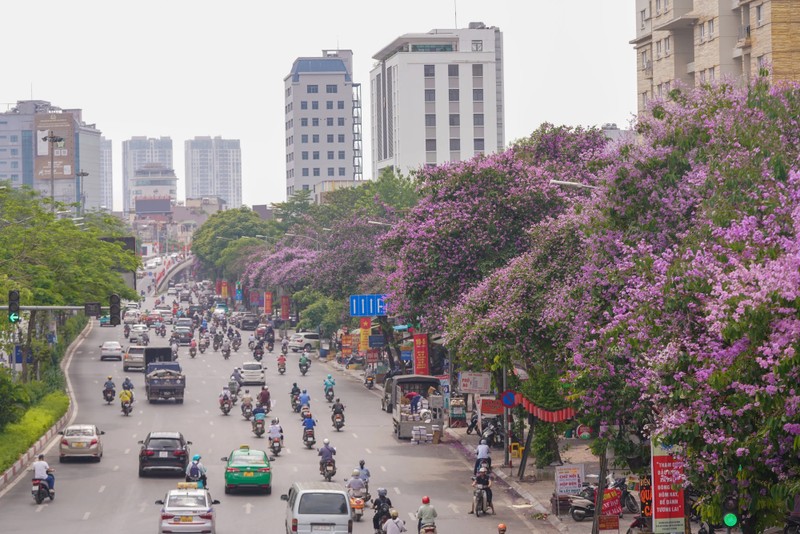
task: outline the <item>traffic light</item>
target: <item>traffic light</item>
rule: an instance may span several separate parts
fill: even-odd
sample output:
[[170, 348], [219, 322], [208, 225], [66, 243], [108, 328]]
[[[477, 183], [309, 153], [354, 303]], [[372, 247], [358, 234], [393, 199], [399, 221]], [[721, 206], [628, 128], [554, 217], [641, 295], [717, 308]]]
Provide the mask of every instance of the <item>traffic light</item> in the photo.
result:
[[113, 294], [110, 296], [109, 305], [110, 323], [112, 326], [116, 326], [120, 324], [120, 317], [121, 311], [120, 298], [118, 294]]
[[10, 290], [8, 296], [8, 318], [10, 323], [14, 324], [19, 322], [21, 318], [20, 315], [20, 295], [18, 290]]
[[727, 496], [722, 503], [722, 507], [723, 515], [722, 513], [723, 524], [727, 527], [736, 527], [739, 523], [739, 519], [738, 500], [732, 496]]

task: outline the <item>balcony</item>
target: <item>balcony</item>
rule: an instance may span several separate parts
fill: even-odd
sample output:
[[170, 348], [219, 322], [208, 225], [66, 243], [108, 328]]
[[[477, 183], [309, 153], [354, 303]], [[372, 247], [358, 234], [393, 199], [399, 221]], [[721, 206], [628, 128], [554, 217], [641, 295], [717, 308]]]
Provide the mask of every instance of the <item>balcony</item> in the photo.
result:
[[736, 45], [737, 48], [745, 48], [751, 46], [751, 25], [741, 26], [740, 25], [738, 33], [738, 39]]

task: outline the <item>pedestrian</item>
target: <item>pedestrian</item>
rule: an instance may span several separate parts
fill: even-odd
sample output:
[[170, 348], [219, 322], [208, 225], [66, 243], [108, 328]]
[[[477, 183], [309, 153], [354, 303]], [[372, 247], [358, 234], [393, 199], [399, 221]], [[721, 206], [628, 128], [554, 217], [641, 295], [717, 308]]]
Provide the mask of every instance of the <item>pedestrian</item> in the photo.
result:
[[503, 523], [499, 523], [497, 529], [498, 527], [498, 534], [506, 534], [506, 525]]

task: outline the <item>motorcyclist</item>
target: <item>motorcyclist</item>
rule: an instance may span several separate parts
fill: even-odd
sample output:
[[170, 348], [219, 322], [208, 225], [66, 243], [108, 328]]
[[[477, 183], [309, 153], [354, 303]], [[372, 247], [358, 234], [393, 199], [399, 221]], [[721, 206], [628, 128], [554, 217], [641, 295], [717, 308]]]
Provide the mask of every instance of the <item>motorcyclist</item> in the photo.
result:
[[55, 492], [54, 487], [54, 479], [53, 470], [45, 460], [44, 454], [39, 454], [37, 461], [33, 462], [32, 467], [34, 475], [33, 474], [33, 479], [38, 480], [44, 480], [47, 482], [50, 494], [54, 495]]
[[302, 406], [305, 405], [310, 406], [310, 400], [311, 398], [306, 389], [303, 389], [299, 396], [300, 405]]
[[124, 327], [124, 337], [127, 338], [129, 337], [130, 332], [130, 328], [129, 324], [125, 324]]
[[285, 368], [286, 362], [286, 357], [282, 354], [278, 356], [277, 361], [279, 367], [282, 366], [284, 366]]
[[323, 381], [324, 391], [326, 393], [335, 386], [335, 380], [333, 379], [331, 374], [328, 374], [325, 380]]
[[252, 350], [255, 346], [256, 340], [255, 336], [251, 331], [251, 333], [248, 338], [248, 348], [250, 348]]
[[149, 339], [149, 335], [147, 331], [145, 331], [140, 334], [140, 338], [141, 344], [146, 345], [148, 345], [150, 340]]
[[228, 326], [227, 333], [227, 337], [229, 338], [233, 338], [234, 334], [234, 330], [232, 326]]
[[343, 424], [345, 419], [344, 416], [344, 412], [345, 406], [341, 402], [339, 398], [337, 398], [331, 408], [332, 411], [331, 420], [333, 424], [336, 414], [340, 414], [342, 418], [342, 422]]
[[257, 421], [265, 421], [266, 417], [266, 409], [261, 405], [257, 405], [253, 410], [253, 419], [251, 424], [254, 431], [255, 429]]
[[363, 495], [366, 488], [364, 482], [360, 477], [361, 472], [360, 469], [354, 469], [351, 478], [347, 480], [346, 488], [350, 497], [363, 498]]
[[[329, 461], [334, 461], [333, 457], [336, 453], [336, 449], [330, 445], [329, 441], [326, 437], [323, 441], [323, 447], [319, 449], [318, 455], [320, 456], [320, 473], [323, 473], [325, 464]], [[312, 418], [310, 418], [305, 420], [307, 421]]]
[[290, 395], [292, 396], [296, 395], [300, 395], [301, 391], [296, 382], [295, 381], [292, 385], [292, 390], [291, 388]]
[[423, 525], [435, 525], [435, 520], [438, 515], [434, 507], [430, 503], [430, 498], [427, 496], [422, 496], [422, 504], [419, 508], [416, 514], [418, 521], [418, 531], [421, 531]]
[[174, 356], [177, 357], [179, 348], [178, 338], [173, 338], [170, 343], [171, 348]]
[[230, 340], [226, 337], [225, 337], [222, 342], [222, 351], [225, 352], [229, 352], [231, 349], [231, 344]]
[[252, 410], [253, 399], [251, 395], [250, 394], [249, 389], [245, 389], [244, 393], [241, 399], [241, 410], [243, 414], [246, 406], [250, 406]]
[[270, 404], [270, 393], [266, 385], [261, 387], [262, 388], [258, 395], [258, 402], [265, 407], [265, 409], [269, 410]]
[[283, 442], [283, 433], [282, 428], [279, 424], [277, 419], [272, 419], [271, 423], [268, 429], [268, 434], [270, 441], [275, 438], [280, 438], [282, 444]]
[[369, 469], [365, 467], [365, 460], [359, 460], [359, 470], [360, 474], [359, 475], [362, 480], [366, 484], [368, 484], [371, 475]]
[[235, 376], [236, 375], [231, 375], [229, 379], [228, 386], [229, 389], [234, 397], [238, 395], [240, 385]]
[[305, 417], [302, 422], [302, 427], [303, 433], [302, 435], [304, 438], [306, 430], [312, 429], [316, 426], [316, 422], [312, 416], [311, 412], [307, 412]]
[[481, 439], [480, 443], [476, 449], [476, 460], [475, 462], [473, 476], [476, 476], [480, 467], [480, 464], [484, 461], [486, 461], [488, 466], [491, 467], [490, 449], [485, 439]]
[[197, 348], [197, 343], [193, 337], [190, 342], [190, 350], [194, 349], [195, 351]]
[[386, 534], [400, 534], [407, 531], [405, 526], [405, 522], [399, 518], [399, 514], [397, 510], [391, 508], [390, 513], [390, 517], [384, 524], [382, 528]]
[[110, 374], [107, 378], [106, 382], [104, 384], [104, 396], [107, 391], [111, 391], [112, 394], [115, 394], [115, 391], [116, 387], [111, 375]]
[[310, 360], [305, 351], [300, 357], [299, 360], [299, 367], [310, 367]]
[[373, 526], [375, 531], [380, 531], [381, 527], [381, 521], [384, 517], [388, 517], [390, 513], [390, 509], [392, 508], [392, 502], [387, 496], [388, 491], [384, 488], [378, 488], [378, 497], [373, 502], [372, 506], [375, 511], [375, 514], [373, 518]]
[[123, 390], [131, 392], [130, 393], [131, 397], [130, 401], [133, 402], [133, 393], [134, 385], [132, 381], [131, 381], [129, 377], [125, 377], [125, 379], [122, 385]]
[[187, 465], [186, 472], [186, 482], [193, 482], [202, 481], [202, 487], [207, 488], [207, 471], [204, 465], [200, 462], [201, 458], [200, 454], [195, 454], [193, 457], [191, 462]]
[[[486, 505], [494, 511], [492, 500], [492, 481], [487, 469], [485, 467], [481, 467], [478, 472], [477, 476], [473, 478], [472, 486], [483, 485], [486, 493]], [[473, 509], [469, 512], [470, 514], [474, 513], [474, 500], [473, 502]]]
[[289, 341], [288, 338], [284, 337], [283, 336], [281, 343], [282, 352], [284, 352], [284, 353], [288, 352], [288, 345]]
[[223, 403], [228, 402], [232, 402], [231, 395], [231, 393], [229, 388], [226, 384], [226, 386], [224, 386], [220, 395], [219, 394], [219, 399], [220, 407]]
[[133, 400], [132, 396], [132, 392], [128, 389], [124, 389], [120, 392], [119, 397], [121, 409], [124, 407], [125, 403], [129, 403], [132, 404]]

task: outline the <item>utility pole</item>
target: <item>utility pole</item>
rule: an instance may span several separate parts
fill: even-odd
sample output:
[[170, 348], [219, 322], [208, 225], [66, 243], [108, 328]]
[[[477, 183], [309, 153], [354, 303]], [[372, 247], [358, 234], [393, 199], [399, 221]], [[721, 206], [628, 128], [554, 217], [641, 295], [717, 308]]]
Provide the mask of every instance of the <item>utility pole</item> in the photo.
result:
[[79, 194], [78, 198], [79, 204], [79, 216], [83, 217], [85, 209], [85, 178], [90, 174], [82, 169], [75, 175], [79, 178]]
[[55, 185], [54, 170], [54, 144], [63, 142], [63, 138], [56, 136], [52, 130], [50, 130], [48, 135], [42, 138], [43, 141], [47, 141], [49, 143], [50, 161], [50, 188], [51, 212], [55, 215], [55, 190], [54, 183]]

